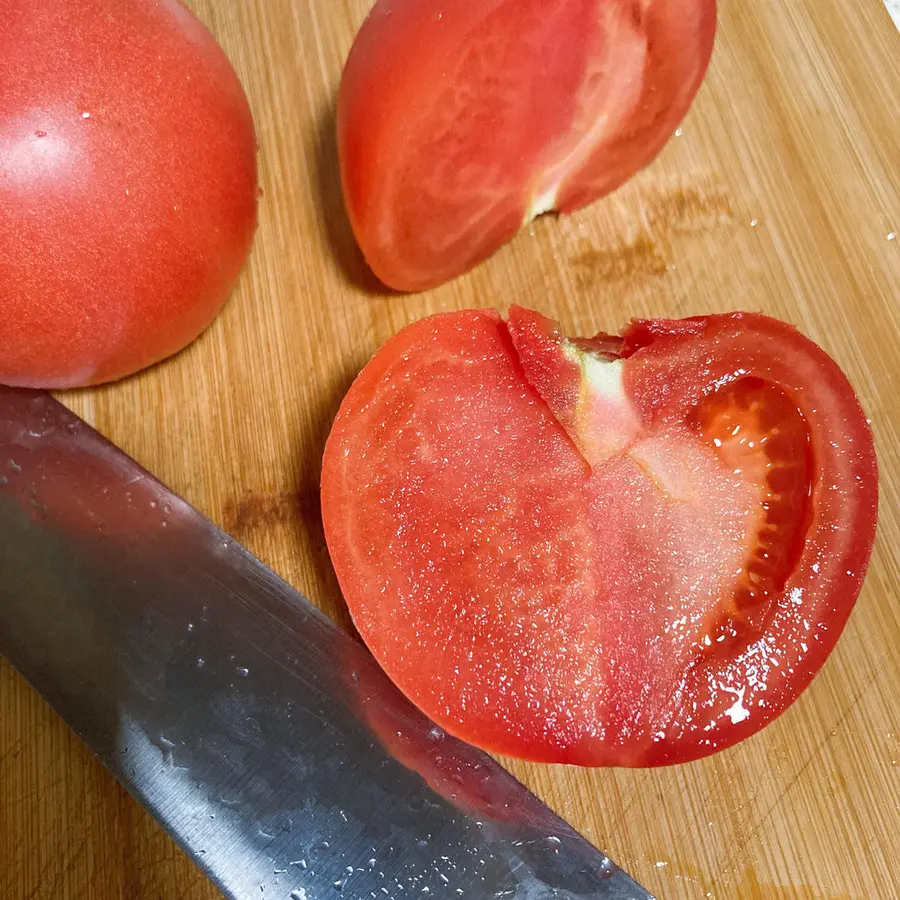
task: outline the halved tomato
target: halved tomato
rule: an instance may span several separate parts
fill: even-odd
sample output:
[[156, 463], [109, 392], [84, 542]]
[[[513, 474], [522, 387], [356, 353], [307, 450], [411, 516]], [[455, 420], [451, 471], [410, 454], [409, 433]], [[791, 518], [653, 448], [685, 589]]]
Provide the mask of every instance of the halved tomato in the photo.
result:
[[713, 48], [716, 0], [378, 0], [357, 36], [344, 71], [338, 103], [338, 140], [345, 201], [356, 236], [373, 271], [390, 287], [413, 291], [440, 284], [482, 261], [513, 236], [524, 222], [551, 210], [570, 212], [617, 188], [657, 155], [686, 113], [704, 77]]
[[566, 339], [555, 324], [534, 312], [513, 308], [507, 324], [492, 310], [442, 314], [414, 323], [389, 341], [362, 372], [341, 407], [325, 451], [322, 494], [326, 538], [346, 600], [362, 637], [398, 687], [443, 728], [485, 749], [536, 760], [592, 765], [657, 765], [691, 760], [730, 746], [769, 723], [802, 693], [835, 645], [861, 587], [873, 542], [877, 508], [877, 472], [871, 432], [850, 384], [833, 360], [793, 328], [761, 315], [743, 314], [634, 322], [620, 338]]

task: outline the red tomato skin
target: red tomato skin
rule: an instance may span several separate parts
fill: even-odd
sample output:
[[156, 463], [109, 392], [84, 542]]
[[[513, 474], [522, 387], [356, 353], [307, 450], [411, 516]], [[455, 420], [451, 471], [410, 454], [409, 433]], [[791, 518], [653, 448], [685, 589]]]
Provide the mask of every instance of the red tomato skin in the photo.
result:
[[[615, 189], [655, 158], [687, 111], [705, 75], [713, 47], [716, 18], [715, 0], [654, 0], [638, 5], [629, 0], [458, 0], [440, 4], [410, 0], [379, 0], [359, 31], [345, 67], [338, 102], [338, 142], [345, 202], [356, 237], [371, 268], [384, 283], [398, 290], [415, 291], [437, 286], [482, 262], [517, 233], [543, 190], [546, 175], [567, 160], [560, 173], [554, 209], [568, 213]], [[477, 77], [520, 95], [500, 109], [463, 98], [457, 122], [443, 121], [463, 73], [478, 65], [486, 70]], [[578, 120], [580, 92], [589, 64], [599, 70], [605, 94]], [[514, 43], [530, 30], [546, 37], [540, 67], [534, 55]], [[645, 43], [646, 57], [642, 70], [629, 71], [629, 40]], [[573, 141], [595, 126], [599, 131], [570, 159]], [[598, 20], [610, 21], [617, 39], [605, 42]], [[473, 96], [492, 92], [475, 82]], [[482, 54], [469, 66], [466, 54]], [[612, 125], [601, 121], [608, 112]]]
[[0, 318], [0, 382], [23, 387], [65, 388], [118, 380], [180, 351], [206, 328], [225, 304], [252, 245], [257, 213], [256, 141], [250, 108], [234, 70], [206, 28], [175, 0], [7, 0], [0, 11]]
[[[732, 657], [698, 655], [675, 681], [649, 686], [648, 716], [635, 709], [645, 688], [634, 682], [625, 698], [583, 690], [563, 675], [545, 695], [543, 708], [512, 704], [523, 686], [557, 676], [550, 661], [520, 680], [536, 650], [553, 660], [546, 629], [590, 620], [603, 611], [575, 591], [571, 613], [544, 606], [541, 642], [510, 651], [507, 636], [519, 631], [504, 572], [519, 571], [522, 555], [491, 557], [484, 545], [455, 542], [469, 528], [479, 534], [494, 513], [507, 517], [503, 492], [542, 471], [570, 488], [556, 497], [576, 508], [591, 485], [583, 461], [525, 379], [508, 333], [496, 313], [469, 311], [433, 316], [409, 326], [389, 341], [362, 372], [341, 407], [326, 448], [322, 480], [322, 505], [326, 537], [340, 584], [361, 635], [399, 688], [447, 731], [491, 751], [539, 761], [581, 765], [653, 766], [687, 762], [730, 747], [767, 725], [793, 703], [820, 669], [839, 638], [862, 585], [874, 539], [878, 497], [876, 463], [871, 431], [847, 378], [823, 351], [788, 325], [754, 314], [636, 323], [624, 334], [625, 385], [649, 430], [667, 429], [715, 383], [746, 374], [783, 386], [810, 423], [814, 457], [813, 516], [801, 558], [778, 598], [764, 634]], [[618, 640], [600, 631], [597, 661], [653, 639], [652, 623]], [[558, 666], [587, 676], [594, 663], [565, 653], [566, 632], [560, 632]], [[595, 553], [571, 542], [553, 564], [576, 569]], [[489, 546], [519, 547], [529, 533], [499, 534]], [[525, 496], [537, 513], [549, 496], [536, 481]], [[532, 600], [542, 583], [515, 574]], [[614, 554], [584, 576], [603, 579]], [[605, 545], [628, 522], [621, 515], [602, 540]], [[435, 556], [403, 556], [423, 544], [435, 547]], [[452, 387], [442, 403], [417, 398]], [[500, 438], [492, 451], [491, 423], [517, 443]], [[478, 426], [478, 452], [468, 452], [473, 421]], [[460, 648], [447, 651], [446, 633], [459, 633]], [[656, 730], [652, 706], [664, 714], [665, 730]], [[585, 697], [581, 712], [565, 698]], [[425, 519], [414, 510], [425, 502]], [[365, 497], [380, 496], [375, 507]]]

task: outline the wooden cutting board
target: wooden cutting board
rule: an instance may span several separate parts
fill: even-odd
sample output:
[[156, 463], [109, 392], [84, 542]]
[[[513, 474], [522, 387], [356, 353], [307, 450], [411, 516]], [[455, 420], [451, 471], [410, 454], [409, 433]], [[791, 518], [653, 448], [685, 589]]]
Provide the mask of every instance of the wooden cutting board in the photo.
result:
[[[320, 457], [332, 417], [352, 378], [379, 345], [406, 323], [433, 311], [516, 302], [542, 309], [578, 333], [617, 329], [632, 315], [675, 316], [746, 308], [789, 319], [826, 348], [851, 375], [878, 435], [882, 473], [881, 533], [866, 587], [839, 647], [811, 688], [781, 720], [740, 747], [697, 764], [655, 771], [588, 771], [510, 763], [513, 773], [665, 900], [875, 900], [900, 898], [900, 518], [900, 38], [880, 0], [721, 0], [719, 40], [710, 74], [687, 121], [657, 163], [617, 194], [566, 220], [543, 219], [477, 271], [427, 295], [390, 297], [378, 289], [361, 261], [342, 209], [334, 140], [334, 99], [342, 64], [369, 0], [196, 0], [191, 4], [224, 45], [248, 90], [258, 123], [264, 191], [261, 225], [252, 260], [227, 311], [200, 341], [176, 359], [121, 385], [66, 395], [63, 400], [231, 533], [340, 622], [348, 621], [324, 546], [317, 497]], [[0, 664], [0, 898], [6, 900], [213, 899], [217, 894], [145, 813], [132, 802], [42, 702], [5, 664]]]

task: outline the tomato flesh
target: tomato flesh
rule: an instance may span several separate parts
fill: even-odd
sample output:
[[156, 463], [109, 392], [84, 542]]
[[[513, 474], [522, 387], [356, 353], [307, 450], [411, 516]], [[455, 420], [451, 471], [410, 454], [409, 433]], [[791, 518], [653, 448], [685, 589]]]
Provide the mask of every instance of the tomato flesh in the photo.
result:
[[[323, 473], [323, 512], [329, 549], [356, 626], [376, 657], [401, 690], [445, 729], [487, 749], [531, 759], [591, 765], [653, 765], [693, 759], [724, 748], [761, 728], [797, 698], [833, 647], [860, 587], [873, 538], [877, 484], [871, 437], [855, 396], [835, 363], [794, 330], [761, 316], [717, 316], [677, 323], [635, 323], [622, 340], [568, 341], [537, 314], [514, 309], [507, 324], [496, 313], [475, 311], [430, 317], [403, 330], [376, 355], [346, 397], [328, 442]], [[590, 352], [615, 378], [590, 373], [587, 385], [573, 390], [572, 359]], [[604, 439], [624, 422], [627, 434], [618, 444]]]
[[416, 0], [379, 0], [357, 36], [343, 75], [338, 107], [338, 139], [345, 199], [356, 236], [371, 267], [387, 285], [406, 291], [435, 286], [469, 269], [510, 239], [527, 220], [550, 210], [570, 212], [617, 188], [656, 156], [687, 111], [705, 73], [712, 50], [715, 21], [715, 0], [460, 0], [438, 4]]

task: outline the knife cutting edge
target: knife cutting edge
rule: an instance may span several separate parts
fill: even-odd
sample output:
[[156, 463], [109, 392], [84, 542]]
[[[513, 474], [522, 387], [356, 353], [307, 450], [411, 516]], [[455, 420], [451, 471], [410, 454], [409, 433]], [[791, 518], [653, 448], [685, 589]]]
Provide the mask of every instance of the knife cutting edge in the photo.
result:
[[360, 643], [342, 631], [286, 583], [58, 402], [42, 393], [0, 387], [0, 650], [229, 898], [291, 900], [412, 897], [535, 900], [594, 898], [652, 900], [651, 896], [485, 754], [441, 732], [400, 695]]

